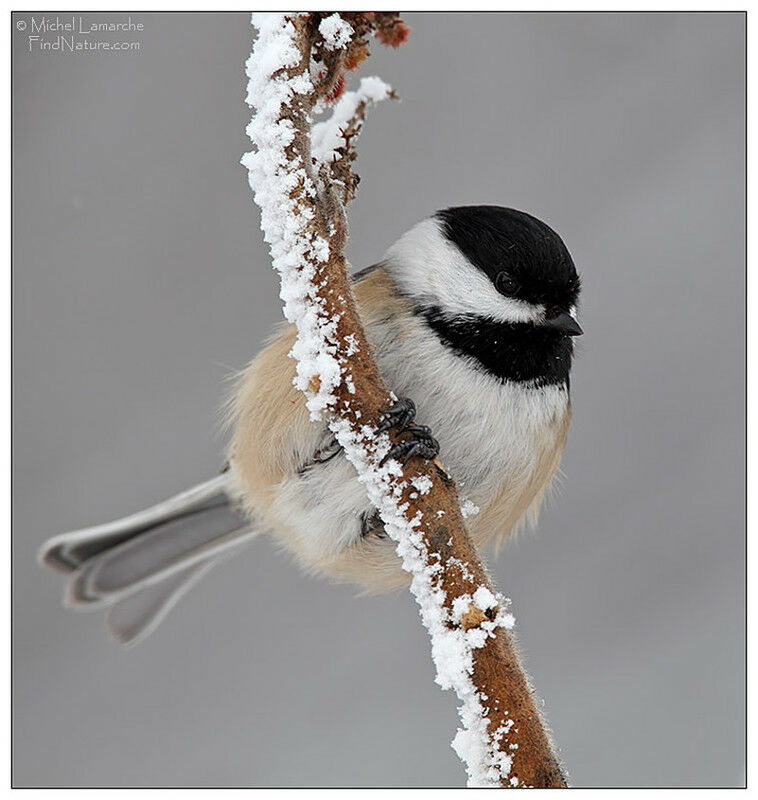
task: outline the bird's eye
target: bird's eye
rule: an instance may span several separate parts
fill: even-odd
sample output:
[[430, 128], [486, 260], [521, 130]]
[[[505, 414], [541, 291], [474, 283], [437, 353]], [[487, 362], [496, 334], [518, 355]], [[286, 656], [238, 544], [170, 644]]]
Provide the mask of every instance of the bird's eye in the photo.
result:
[[497, 276], [495, 283], [497, 289], [501, 294], [509, 296], [514, 294], [518, 291], [519, 285], [517, 281], [505, 272], [500, 272]]

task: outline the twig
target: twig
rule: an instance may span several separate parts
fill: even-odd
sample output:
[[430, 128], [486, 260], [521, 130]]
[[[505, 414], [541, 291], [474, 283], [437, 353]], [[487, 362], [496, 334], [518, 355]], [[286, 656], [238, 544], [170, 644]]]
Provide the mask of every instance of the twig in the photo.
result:
[[[297, 382], [314, 420], [325, 417], [380, 513], [389, 537], [394, 538], [431, 639], [438, 684], [458, 694], [462, 726], [452, 744], [467, 767], [470, 786], [562, 787], [566, 784], [508, 631], [514, 625], [503, 598], [495, 594], [467, 534], [454, 483], [440, 463], [379, 464], [394, 442], [394, 434], [376, 434], [381, 412], [393, 399], [375, 365], [350, 287], [344, 255], [348, 232], [344, 205], [354, 196], [357, 179], [352, 170], [355, 143], [369, 102], [391, 95], [385, 84], [363, 82], [357, 93], [343, 95], [345, 69], [353, 69], [367, 56], [369, 35], [395, 46], [405, 41], [408, 31], [397, 13], [363, 12], [332, 14], [310, 12], [297, 14], [253, 14], [253, 24], [260, 32], [247, 66], [249, 103], [256, 109], [247, 131], [256, 149], [244, 157], [274, 266], [281, 275], [285, 317], [297, 326], [298, 338], [291, 354], [297, 359]], [[331, 119], [313, 127], [312, 115], [337, 99]]]

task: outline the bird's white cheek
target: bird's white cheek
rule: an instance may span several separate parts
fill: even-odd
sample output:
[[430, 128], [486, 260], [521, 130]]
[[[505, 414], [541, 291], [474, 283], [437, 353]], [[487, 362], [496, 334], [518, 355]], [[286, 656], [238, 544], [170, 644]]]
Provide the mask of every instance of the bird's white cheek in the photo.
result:
[[469, 261], [443, 234], [438, 220], [428, 219], [415, 226], [389, 248], [384, 259], [390, 273], [404, 291], [420, 303], [436, 306], [449, 315], [470, 315], [484, 317], [506, 323], [543, 322], [545, 306], [531, 304], [521, 300], [507, 297], [498, 292], [488, 276]]

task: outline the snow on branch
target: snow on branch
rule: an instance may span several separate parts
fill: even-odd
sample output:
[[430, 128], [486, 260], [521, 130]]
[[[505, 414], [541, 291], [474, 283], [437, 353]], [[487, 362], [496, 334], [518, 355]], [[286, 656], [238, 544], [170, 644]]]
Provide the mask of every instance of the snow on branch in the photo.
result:
[[[253, 14], [252, 23], [259, 32], [246, 67], [249, 80], [247, 101], [255, 109], [247, 130], [255, 149], [243, 157], [275, 268], [280, 275], [285, 317], [297, 327], [297, 339], [291, 354], [297, 361], [296, 385], [304, 392], [312, 419], [325, 419], [357, 472], [411, 576], [411, 587], [430, 637], [438, 684], [458, 694], [461, 725], [452, 745], [465, 764], [471, 786], [563, 787], [565, 782], [508, 631], [514, 625], [505, 600], [494, 591], [467, 534], [453, 482], [440, 463], [381, 461], [396, 440], [394, 432], [376, 434], [377, 424], [393, 398], [376, 368], [350, 288], [344, 252], [348, 234], [345, 207], [354, 195], [358, 179], [352, 169], [355, 139], [363, 124], [368, 105], [392, 95], [390, 88], [377, 78], [364, 79], [355, 92], [345, 92], [346, 73], [355, 70], [367, 56], [371, 36], [395, 48], [405, 41], [409, 31], [396, 12]], [[314, 125], [314, 117], [331, 109], [330, 117]]]
[[376, 76], [363, 78], [357, 91], [345, 92], [336, 103], [331, 114], [327, 120], [314, 124], [312, 131], [312, 154], [318, 161], [326, 163], [338, 155], [348, 132], [353, 136], [359, 133], [365, 119], [365, 114], [369, 104], [378, 102], [389, 97], [394, 96], [391, 87]]

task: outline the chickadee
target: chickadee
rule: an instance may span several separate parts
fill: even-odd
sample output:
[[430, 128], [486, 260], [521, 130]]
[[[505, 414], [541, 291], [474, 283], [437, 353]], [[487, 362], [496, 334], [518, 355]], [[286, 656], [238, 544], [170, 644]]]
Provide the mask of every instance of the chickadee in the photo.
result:
[[[389, 248], [381, 262], [355, 275], [353, 287], [367, 335], [382, 376], [401, 400], [387, 412], [385, 424], [404, 430], [404, 442], [391, 453], [399, 458], [440, 456], [464, 496], [480, 509], [467, 524], [477, 547], [502, 539], [524, 522], [535, 524], [545, 492], [560, 463], [570, 423], [569, 377], [573, 352], [572, 337], [583, 333], [574, 316], [581, 284], [571, 257], [561, 238], [549, 226], [526, 213], [495, 206], [446, 208], [413, 227]], [[69, 575], [64, 603], [81, 609], [108, 608], [108, 631], [123, 643], [134, 643], [152, 631], [184, 592], [214, 566], [264, 531], [282, 543], [308, 571], [359, 584], [369, 591], [383, 591], [409, 580], [354, 470], [325, 424], [310, 421], [303, 395], [294, 387], [295, 363], [288, 355], [296, 338], [293, 326], [280, 329], [242, 374], [229, 409], [233, 433], [228, 452], [228, 466], [220, 476], [149, 509], [116, 522], [54, 537], [41, 547], [40, 561]], [[411, 424], [415, 405], [417, 401], [425, 426]]]

